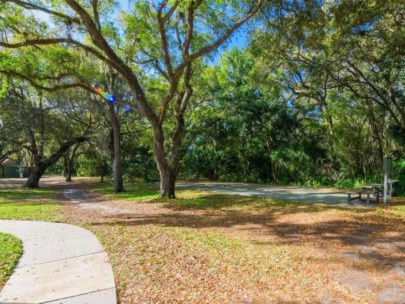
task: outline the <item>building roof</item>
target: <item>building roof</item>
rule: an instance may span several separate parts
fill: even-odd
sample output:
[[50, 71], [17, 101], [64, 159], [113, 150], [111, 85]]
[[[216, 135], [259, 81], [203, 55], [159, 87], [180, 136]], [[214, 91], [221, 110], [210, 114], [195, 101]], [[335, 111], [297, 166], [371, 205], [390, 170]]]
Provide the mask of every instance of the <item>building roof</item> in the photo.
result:
[[7, 158], [5, 160], [1, 162], [1, 165], [4, 166], [18, 166], [18, 163], [15, 161], [11, 159]]

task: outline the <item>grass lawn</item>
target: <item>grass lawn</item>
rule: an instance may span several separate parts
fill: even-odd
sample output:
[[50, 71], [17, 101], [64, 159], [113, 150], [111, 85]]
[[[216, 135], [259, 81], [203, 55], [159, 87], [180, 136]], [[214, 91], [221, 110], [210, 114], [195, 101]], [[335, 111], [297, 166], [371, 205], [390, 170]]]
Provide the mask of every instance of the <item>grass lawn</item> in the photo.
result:
[[45, 202], [43, 203], [0, 203], [0, 219], [10, 219], [27, 220], [50, 221], [59, 221], [61, 216], [59, 213], [60, 207], [57, 202]]
[[125, 201], [137, 201], [154, 199], [158, 198], [157, 186], [150, 185], [143, 183], [125, 183], [125, 192], [119, 193], [113, 193], [112, 191], [113, 185], [111, 181], [106, 181], [102, 183], [99, 182], [90, 184], [93, 190], [104, 195], [109, 198], [114, 199]]
[[405, 197], [403, 197], [402, 200], [400, 199], [395, 200], [395, 204], [394, 202], [392, 205], [385, 209], [387, 212], [391, 212], [398, 215], [403, 216], [405, 217]]
[[17, 188], [15, 189], [0, 189], [0, 219], [38, 220], [51, 221], [56, 221], [61, 219], [61, 215], [59, 212], [61, 207], [55, 200], [56, 191], [52, 189], [40, 189], [30, 190]]
[[0, 291], [12, 273], [13, 270], [23, 252], [22, 243], [19, 239], [9, 234], [3, 233], [0, 232]]
[[13, 189], [0, 189], [0, 203], [15, 202], [22, 202], [29, 201], [42, 200], [47, 199], [56, 193], [54, 189], [33, 189], [33, 190], [18, 188]]
[[[192, 190], [185, 190], [175, 191], [178, 199], [172, 200], [162, 200], [158, 198], [158, 184], [149, 184], [142, 182], [127, 182], [125, 185], [125, 192], [121, 193], [112, 193], [113, 185], [111, 181], [104, 181], [103, 183], [97, 182], [88, 183], [90, 188], [97, 193], [103, 195], [107, 198], [112, 200], [134, 202], [140, 202], [144, 201], [153, 202], [164, 203], [167, 207], [180, 210], [189, 209], [222, 209], [231, 206], [238, 208], [248, 205], [251, 207], [259, 208], [271, 205], [280, 207], [296, 209], [297, 205], [300, 209], [304, 205], [306, 209], [317, 210], [322, 210], [326, 208], [332, 208], [321, 204], [303, 204], [302, 202], [296, 202], [278, 199], [267, 199], [258, 197], [252, 198], [245, 198], [233, 195], [222, 195]], [[405, 197], [395, 198], [388, 206], [380, 206], [372, 211], [380, 214], [405, 216]]]

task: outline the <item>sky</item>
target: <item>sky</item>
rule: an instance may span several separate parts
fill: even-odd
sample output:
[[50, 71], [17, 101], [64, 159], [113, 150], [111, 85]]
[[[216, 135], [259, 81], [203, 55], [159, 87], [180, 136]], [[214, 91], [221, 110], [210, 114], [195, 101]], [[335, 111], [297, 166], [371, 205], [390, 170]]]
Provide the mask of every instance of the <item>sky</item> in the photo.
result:
[[[213, 65], [218, 64], [220, 60], [223, 53], [232, 49], [237, 48], [242, 49], [248, 44], [249, 40], [248, 34], [244, 27], [236, 31], [226, 43], [215, 52], [213, 54], [213, 60], [208, 60], [208, 64]], [[121, 8], [126, 11], [130, 11], [134, 2], [130, 0], [117, 0]], [[49, 21], [49, 17], [46, 13], [35, 11], [32, 13], [45, 21]]]
[[[248, 40], [249, 40], [247, 32], [243, 30], [243, 26], [242, 29], [239, 30], [234, 33], [229, 41], [227, 42], [225, 47], [222, 47], [215, 53], [214, 60], [213, 64], [217, 64], [220, 59], [222, 54], [226, 51], [236, 48], [242, 49], [243, 48], [248, 44]], [[127, 11], [131, 10], [133, 3], [133, 1], [129, 0], [118, 0], [118, 2], [122, 9], [126, 10]]]

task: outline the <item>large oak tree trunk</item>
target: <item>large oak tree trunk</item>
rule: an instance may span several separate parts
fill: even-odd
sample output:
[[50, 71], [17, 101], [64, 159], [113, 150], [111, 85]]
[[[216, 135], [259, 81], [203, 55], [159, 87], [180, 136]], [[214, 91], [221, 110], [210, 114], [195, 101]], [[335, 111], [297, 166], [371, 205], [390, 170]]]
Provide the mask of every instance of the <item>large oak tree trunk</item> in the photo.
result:
[[175, 198], [175, 185], [180, 166], [181, 154], [180, 149], [185, 131], [184, 119], [180, 116], [177, 120], [176, 128], [171, 138], [171, 147], [168, 159], [166, 156], [164, 144], [165, 140], [162, 126], [160, 125], [154, 127], [154, 146], [155, 156], [160, 176], [160, 198], [168, 198], [172, 199]]
[[169, 165], [165, 156], [164, 145], [164, 135], [163, 130], [161, 126], [156, 126], [154, 129], [154, 148], [155, 156], [160, 176], [160, 197], [165, 198], [175, 198], [175, 185], [177, 174], [177, 168], [173, 168]]
[[116, 135], [114, 135], [114, 149], [113, 168], [113, 172], [114, 190], [116, 193], [125, 191], [123, 181], [122, 171], [121, 156], [121, 151], [120, 138], [118, 134], [118, 139], [116, 139]]
[[71, 182], [72, 180], [72, 170], [73, 164], [69, 164], [69, 162], [66, 167], [66, 171], [65, 172], [66, 176], [65, 181], [67, 182]]
[[159, 170], [160, 176], [160, 197], [164, 198], [168, 198], [172, 199], [175, 198], [175, 186], [177, 174], [174, 169], [168, 168], [163, 169], [165, 170]]
[[69, 153], [66, 153], [64, 159], [64, 163], [65, 181], [67, 182], [71, 182], [72, 180], [72, 175], [73, 163], [71, 162], [70, 161]]
[[25, 184], [25, 187], [28, 188], [34, 189], [35, 188], [39, 188], [39, 182], [41, 178], [45, 172], [48, 167], [44, 165], [41, 164], [35, 167], [34, 167], [32, 171]]
[[125, 191], [123, 181], [122, 171], [121, 148], [121, 138], [120, 127], [118, 119], [112, 105], [110, 105], [109, 113], [112, 130], [113, 148], [112, 146], [113, 158], [112, 168], [113, 176], [114, 192], [118, 193]]
[[88, 137], [81, 136], [81, 137], [74, 138], [68, 141], [61, 145], [59, 149], [48, 158], [40, 160], [38, 155], [36, 156], [35, 165], [28, 178], [24, 186], [28, 188], [39, 188], [39, 181], [45, 172], [47, 168], [48, 168], [57, 162], [63, 154], [64, 155], [68, 149], [76, 143], [80, 143], [88, 140]]

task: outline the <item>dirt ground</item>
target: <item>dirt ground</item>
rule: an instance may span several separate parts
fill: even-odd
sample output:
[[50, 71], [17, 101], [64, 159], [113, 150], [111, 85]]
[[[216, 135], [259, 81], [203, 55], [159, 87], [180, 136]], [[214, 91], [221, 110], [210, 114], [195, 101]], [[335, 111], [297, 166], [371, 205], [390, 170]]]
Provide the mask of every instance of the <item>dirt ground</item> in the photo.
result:
[[[115, 275], [120, 303], [399, 303], [405, 303], [405, 222], [403, 216], [391, 213], [381, 208], [373, 209], [314, 206], [303, 204], [293, 206], [267, 203], [270, 199], [260, 204], [254, 203], [259, 198], [252, 198], [219, 194], [206, 194], [209, 200], [218, 201], [227, 200], [226, 206], [218, 208], [199, 208], [171, 206], [170, 203], [153, 200], [135, 202], [112, 199], [93, 191], [91, 184], [94, 180], [80, 179], [68, 184], [54, 178], [44, 179], [44, 185], [58, 189], [57, 200], [63, 204], [67, 222], [81, 225], [91, 230], [99, 237], [110, 256]], [[76, 190], [67, 195], [71, 189]], [[6, 187], [14, 187], [17, 183]]]

